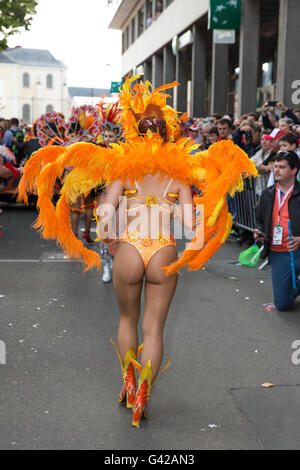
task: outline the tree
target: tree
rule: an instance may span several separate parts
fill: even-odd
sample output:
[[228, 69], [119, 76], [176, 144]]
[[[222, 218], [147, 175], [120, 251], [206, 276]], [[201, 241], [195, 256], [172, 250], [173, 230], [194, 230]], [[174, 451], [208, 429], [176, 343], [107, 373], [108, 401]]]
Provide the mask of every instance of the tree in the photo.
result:
[[0, 51], [4, 50], [8, 47], [7, 42], [8, 37], [19, 31], [19, 29], [23, 27], [28, 30], [31, 24], [32, 18], [36, 11], [38, 0], [0, 0]]

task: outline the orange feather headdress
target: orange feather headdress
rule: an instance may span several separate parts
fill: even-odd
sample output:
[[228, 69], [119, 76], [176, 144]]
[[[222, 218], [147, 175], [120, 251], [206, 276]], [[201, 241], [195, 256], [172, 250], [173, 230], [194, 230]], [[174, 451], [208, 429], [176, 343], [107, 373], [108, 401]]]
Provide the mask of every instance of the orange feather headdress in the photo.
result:
[[120, 104], [122, 108], [122, 119], [124, 128], [125, 138], [128, 139], [136, 138], [140, 135], [138, 127], [140, 121], [150, 116], [154, 116], [160, 119], [165, 119], [167, 130], [167, 141], [176, 141], [180, 135], [180, 121], [178, 117], [178, 113], [171, 107], [167, 103], [167, 99], [171, 96], [163, 92], [180, 84], [177, 82], [167, 84], [153, 90], [151, 84], [148, 80], [144, 83], [141, 81], [133, 85], [133, 83], [139, 79], [139, 76], [134, 76], [130, 78], [127, 77], [120, 94]]

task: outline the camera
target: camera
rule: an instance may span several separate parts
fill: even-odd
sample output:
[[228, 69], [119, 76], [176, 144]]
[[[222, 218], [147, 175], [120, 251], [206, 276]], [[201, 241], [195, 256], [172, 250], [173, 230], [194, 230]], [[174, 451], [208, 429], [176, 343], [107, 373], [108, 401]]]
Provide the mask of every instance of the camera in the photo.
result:
[[275, 107], [277, 105], [278, 101], [268, 101], [268, 106], [273, 107]]
[[249, 130], [248, 132], [246, 131], [241, 131], [241, 134], [244, 135], [245, 139], [245, 140], [250, 141], [252, 141], [252, 134]]

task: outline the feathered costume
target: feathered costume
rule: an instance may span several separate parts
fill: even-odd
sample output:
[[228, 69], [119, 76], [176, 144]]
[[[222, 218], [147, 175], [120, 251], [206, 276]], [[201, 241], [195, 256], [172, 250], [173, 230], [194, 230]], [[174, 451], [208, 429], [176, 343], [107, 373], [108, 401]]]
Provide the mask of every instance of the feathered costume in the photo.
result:
[[[26, 201], [26, 191], [36, 184], [38, 189], [38, 207], [40, 212], [35, 226], [39, 228], [45, 238], [55, 238], [65, 251], [72, 257], [83, 260], [87, 270], [95, 267], [100, 268], [100, 258], [98, 254], [88, 249], [73, 235], [70, 225], [69, 206], [75, 202], [81, 194], [86, 194], [101, 183], [103, 179], [108, 183], [118, 179], [124, 180], [138, 181], [148, 174], [154, 175], [158, 172], [182, 183], [196, 186], [202, 195], [194, 198], [195, 204], [204, 204], [204, 243], [200, 250], [190, 249], [191, 244], [185, 249], [179, 260], [164, 268], [168, 276], [187, 265], [190, 270], [196, 270], [205, 264], [226, 240], [231, 229], [232, 218], [228, 211], [226, 200], [227, 193], [233, 196], [236, 191], [243, 191], [243, 176], [256, 176], [258, 171], [245, 153], [230, 140], [224, 140], [212, 145], [208, 150], [191, 155], [191, 151], [199, 146], [187, 138], [181, 138], [181, 125], [176, 111], [165, 103], [169, 95], [163, 92], [169, 88], [176, 86], [176, 82], [158, 88], [152, 91], [150, 82], [133, 84], [139, 77], [133, 76], [124, 83], [120, 96], [120, 101], [125, 142], [112, 145], [111, 150], [88, 143], [71, 144], [68, 148], [58, 147], [46, 148], [38, 151], [32, 160], [26, 164], [24, 174], [19, 187], [19, 198]], [[150, 115], [166, 121], [166, 137], [165, 141], [158, 133], [149, 131], [145, 135], [140, 135], [138, 124]], [[53, 185], [57, 177], [61, 178], [66, 166], [73, 167], [72, 171], [64, 180], [61, 196], [56, 208], [51, 203]], [[48, 162], [40, 173], [40, 168]]]
[[[125, 142], [111, 145], [110, 149], [87, 143], [72, 144], [67, 148], [60, 147], [38, 150], [28, 172], [26, 167], [21, 183], [19, 196], [26, 200], [26, 190], [36, 184], [38, 191], [38, 205], [40, 212], [36, 224], [45, 238], [55, 238], [65, 251], [74, 258], [83, 260], [88, 270], [95, 266], [100, 268], [100, 258], [98, 254], [84, 247], [80, 240], [75, 237], [70, 227], [70, 205], [76, 201], [81, 194], [87, 194], [104, 179], [108, 184], [116, 180], [123, 180], [124, 186], [129, 179], [133, 185], [147, 175], [159, 175], [198, 188], [200, 195], [194, 198], [194, 203], [204, 205], [204, 238], [202, 246], [195, 249], [194, 242], [197, 238], [198, 232], [177, 261], [163, 268], [167, 275], [172, 275], [186, 265], [191, 270], [199, 269], [219, 248], [225, 241], [231, 229], [232, 218], [228, 211], [225, 195], [234, 193], [243, 189], [243, 177], [258, 175], [255, 167], [246, 154], [231, 141], [224, 140], [213, 145], [206, 151], [191, 155], [192, 151], [199, 146], [189, 139], [181, 136], [181, 123], [176, 111], [166, 104], [168, 96], [164, 91], [179, 84], [177, 82], [152, 90], [149, 82], [132, 84], [139, 78], [135, 76], [126, 80], [120, 95], [120, 101]], [[147, 414], [147, 403], [153, 385], [151, 359], [143, 368], [137, 361], [136, 351], [131, 347], [127, 352], [123, 361], [117, 349], [123, 373], [123, 385], [118, 402], [126, 401], [128, 408], [132, 408], [133, 418], [132, 422], [133, 426], [139, 427], [140, 419]], [[57, 177], [62, 178], [65, 166], [74, 168], [64, 179], [60, 199], [55, 209], [51, 201], [53, 185]], [[137, 388], [135, 379], [135, 367], [140, 372]], [[37, 169], [47, 163], [40, 173]], [[202, 231], [203, 225], [198, 229]]]
[[119, 107], [119, 101], [114, 103], [108, 104], [104, 102], [104, 96], [99, 103], [95, 106], [99, 114], [100, 119], [101, 123], [101, 135], [100, 133], [97, 140], [97, 144], [103, 144], [103, 135], [106, 130], [114, 132], [118, 140], [121, 136], [122, 133], [121, 110]]
[[0, 195], [5, 194], [14, 195], [16, 194], [18, 185], [20, 181], [20, 172], [16, 165], [16, 160], [14, 155], [9, 148], [8, 148], [0, 144], [0, 157], [3, 162], [3, 166], [8, 169], [12, 172], [11, 176], [7, 177], [0, 177]]

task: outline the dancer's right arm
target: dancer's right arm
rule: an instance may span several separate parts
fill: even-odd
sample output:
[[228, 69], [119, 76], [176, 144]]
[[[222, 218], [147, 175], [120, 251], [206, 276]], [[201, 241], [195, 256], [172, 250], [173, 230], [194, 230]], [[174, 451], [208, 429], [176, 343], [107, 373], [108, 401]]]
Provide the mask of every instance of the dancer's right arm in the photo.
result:
[[180, 221], [188, 230], [195, 231], [196, 227], [196, 207], [193, 200], [191, 188], [190, 186], [181, 183], [179, 191], [179, 197], [178, 201], [179, 207], [179, 212], [178, 216]]

